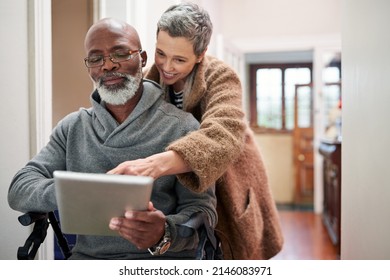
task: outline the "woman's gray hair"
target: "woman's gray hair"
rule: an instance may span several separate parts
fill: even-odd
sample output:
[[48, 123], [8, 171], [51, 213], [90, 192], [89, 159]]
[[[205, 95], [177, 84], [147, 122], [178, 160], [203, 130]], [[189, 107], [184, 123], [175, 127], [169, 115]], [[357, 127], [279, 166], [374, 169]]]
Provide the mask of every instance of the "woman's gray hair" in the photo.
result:
[[157, 24], [157, 36], [160, 31], [164, 31], [173, 37], [184, 37], [193, 43], [193, 47], [195, 55], [199, 56], [206, 50], [210, 42], [213, 26], [209, 16], [208, 12], [201, 8], [197, 5], [192, 3], [179, 3], [181, 4], [174, 5], [168, 8], [162, 15]]

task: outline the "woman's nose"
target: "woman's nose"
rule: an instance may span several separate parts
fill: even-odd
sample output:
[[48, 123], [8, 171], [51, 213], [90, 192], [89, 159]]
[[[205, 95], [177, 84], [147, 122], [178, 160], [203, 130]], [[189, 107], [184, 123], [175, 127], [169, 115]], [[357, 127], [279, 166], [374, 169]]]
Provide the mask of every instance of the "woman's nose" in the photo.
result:
[[169, 61], [167, 58], [163, 64], [163, 68], [165, 71], [169, 71], [173, 69], [173, 65], [170, 59]]

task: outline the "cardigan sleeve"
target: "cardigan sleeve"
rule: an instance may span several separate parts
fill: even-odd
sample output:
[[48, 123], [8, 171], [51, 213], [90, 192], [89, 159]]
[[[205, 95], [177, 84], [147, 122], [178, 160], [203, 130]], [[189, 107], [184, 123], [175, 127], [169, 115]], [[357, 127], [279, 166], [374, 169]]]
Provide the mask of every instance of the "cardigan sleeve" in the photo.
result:
[[191, 133], [184, 137], [170, 144], [166, 149], [176, 151], [192, 169], [193, 172], [178, 175], [178, 178], [182, 184], [196, 192], [203, 192], [220, 178], [226, 170], [229, 164], [236, 160], [241, 152], [244, 141], [244, 133], [247, 126], [242, 107], [242, 92], [240, 80], [236, 73], [222, 62], [215, 59], [211, 59], [201, 63], [208, 64], [200, 66], [194, 80], [194, 85], [189, 95], [185, 105], [185, 110], [190, 111], [196, 116], [196, 111], [200, 111], [200, 129]]

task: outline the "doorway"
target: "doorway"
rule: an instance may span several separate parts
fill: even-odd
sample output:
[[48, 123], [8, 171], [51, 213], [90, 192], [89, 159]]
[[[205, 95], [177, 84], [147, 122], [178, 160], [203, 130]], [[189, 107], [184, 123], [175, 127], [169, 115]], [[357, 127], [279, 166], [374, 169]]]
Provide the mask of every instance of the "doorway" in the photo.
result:
[[294, 205], [306, 207], [312, 207], [314, 200], [314, 154], [313, 115], [313, 107], [312, 84], [298, 84], [295, 86], [294, 109], [294, 119], [293, 142], [293, 158], [295, 174]]
[[83, 58], [85, 57], [84, 48], [84, 38], [87, 31], [93, 22], [93, 0], [70, 0], [66, 1], [58, 0], [52, 0], [52, 84], [53, 88], [52, 93], [52, 122], [55, 126], [59, 120], [69, 113], [77, 110], [81, 107], [90, 107], [89, 97], [93, 89], [93, 85], [85, 68]]
[[[303, 85], [312, 85], [312, 63], [304, 62], [296, 62], [294, 63], [280, 63], [254, 64], [250, 66], [250, 122], [264, 154], [269, 174], [271, 188], [277, 203], [284, 206], [292, 207], [308, 206], [312, 209], [314, 188], [313, 175], [314, 171], [313, 162], [313, 152], [309, 153], [304, 151], [303, 143], [299, 144], [298, 139], [307, 141], [305, 145], [310, 145], [313, 151], [313, 124], [312, 108], [313, 104], [310, 90], [308, 95], [308, 87]], [[297, 94], [296, 84], [302, 85]], [[312, 129], [303, 129], [309, 125]], [[301, 184], [310, 184], [305, 187]], [[301, 129], [296, 130], [299, 125]]]

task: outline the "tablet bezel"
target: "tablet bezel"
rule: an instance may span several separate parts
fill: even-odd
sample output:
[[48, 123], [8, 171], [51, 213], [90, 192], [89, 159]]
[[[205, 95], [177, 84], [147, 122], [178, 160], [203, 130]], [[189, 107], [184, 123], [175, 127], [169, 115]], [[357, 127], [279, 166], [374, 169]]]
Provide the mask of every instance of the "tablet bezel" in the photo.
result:
[[154, 181], [152, 177], [142, 176], [116, 175], [89, 173], [74, 172], [70, 171], [54, 171], [54, 176], [55, 188], [61, 229], [64, 233], [71, 234], [117, 236], [118, 233], [109, 229], [109, 222], [112, 217], [116, 217], [123, 216], [126, 210], [146, 210], [151, 196]]

